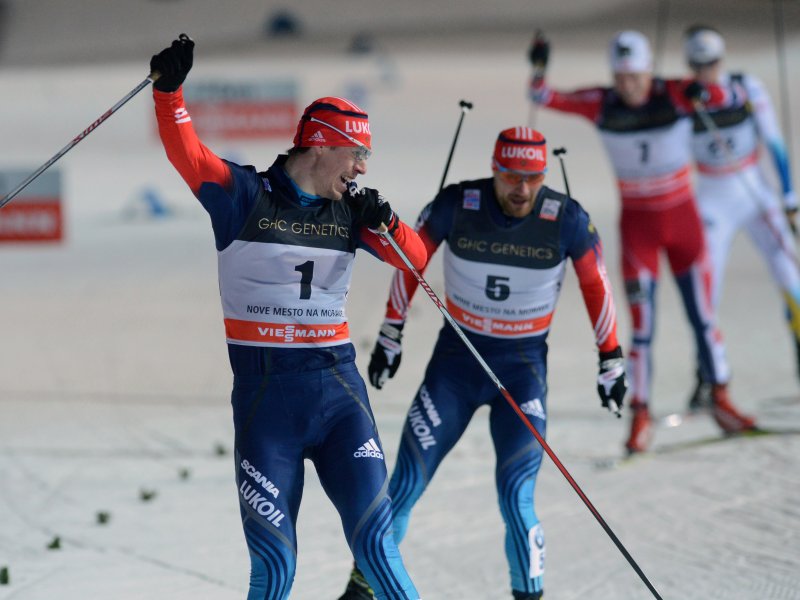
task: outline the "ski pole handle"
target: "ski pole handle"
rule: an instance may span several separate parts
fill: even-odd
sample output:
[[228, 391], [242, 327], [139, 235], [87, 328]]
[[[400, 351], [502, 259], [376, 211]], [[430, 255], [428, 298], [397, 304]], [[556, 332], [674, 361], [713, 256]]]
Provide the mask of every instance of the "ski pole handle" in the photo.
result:
[[566, 195], [571, 198], [571, 195], [566, 170], [563, 158], [563, 155], [567, 153], [566, 147], [553, 148], [553, 154], [558, 157], [565, 187]]

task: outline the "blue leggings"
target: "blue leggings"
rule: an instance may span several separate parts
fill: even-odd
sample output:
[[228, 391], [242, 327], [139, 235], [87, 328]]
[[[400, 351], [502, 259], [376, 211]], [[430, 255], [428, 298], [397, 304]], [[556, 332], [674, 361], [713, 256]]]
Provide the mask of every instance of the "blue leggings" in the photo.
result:
[[[410, 407], [389, 489], [394, 507], [394, 536], [398, 545], [405, 535], [411, 511], [434, 475], [440, 463], [461, 437], [477, 408], [483, 405], [490, 406], [490, 430], [496, 454], [495, 478], [501, 514], [506, 526], [505, 548], [513, 589], [528, 592], [541, 592], [544, 561], [544, 537], [534, 507], [534, 487], [543, 452], [540, 444], [465, 348], [446, 350], [440, 342], [435, 349], [423, 382]], [[521, 364], [508, 354], [497, 357], [483, 355], [487, 362], [540, 434], [545, 435], [546, 416], [546, 345]]]
[[380, 599], [415, 600], [419, 597], [406, 571], [396, 545], [391, 535], [392, 505], [387, 493], [388, 481], [383, 452], [363, 381], [352, 362], [331, 368], [290, 374], [235, 377], [232, 399], [235, 440], [236, 475], [244, 533], [251, 559], [251, 574], [248, 600], [281, 600], [289, 596], [296, 568], [296, 521], [303, 488], [304, 459], [309, 458], [315, 466], [322, 486], [340, 515], [347, 541], [355, 559]]

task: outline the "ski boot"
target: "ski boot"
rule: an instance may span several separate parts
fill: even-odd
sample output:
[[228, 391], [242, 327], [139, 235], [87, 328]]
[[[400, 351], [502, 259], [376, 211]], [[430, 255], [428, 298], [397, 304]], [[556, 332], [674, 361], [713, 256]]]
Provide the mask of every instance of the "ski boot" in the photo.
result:
[[726, 384], [716, 384], [712, 386], [712, 397], [713, 401], [712, 410], [712, 414], [716, 422], [723, 431], [728, 434], [734, 434], [756, 429], [755, 420], [754, 418], [741, 413], [734, 407], [729, 398]]
[[360, 570], [354, 565], [349, 578], [344, 594], [339, 597], [338, 600], [374, 600], [374, 595], [373, 591]]
[[688, 409], [690, 413], [695, 413], [710, 410], [713, 403], [712, 398], [712, 384], [702, 378], [699, 368], [696, 372], [696, 386], [690, 397], [688, 405]]
[[652, 441], [653, 433], [653, 425], [647, 405], [636, 400], [631, 403], [631, 409], [633, 413], [631, 423], [631, 433], [625, 445], [626, 450], [630, 454], [646, 451]]
[[798, 377], [800, 377], [800, 339], [794, 336], [795, 353], [797, 365], [798, 372]]

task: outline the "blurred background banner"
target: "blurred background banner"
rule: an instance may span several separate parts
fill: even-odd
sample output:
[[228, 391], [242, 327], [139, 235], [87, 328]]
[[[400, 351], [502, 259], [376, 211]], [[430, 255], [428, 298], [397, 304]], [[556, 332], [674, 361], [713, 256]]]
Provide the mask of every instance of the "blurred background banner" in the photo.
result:
[[[62, 240], [64, 231], [63, 220], [61, 174], [56, 168], [51, 167], [16, 196], [15, 200], [0, 211], [0, 242], [52, 242]], [[0, 170], [0, 197], [2, 197], [16, 186], [39, 166], [35, 165], [27, 171], [17, 169]]]
[[201, 138], [244, 139], [261, 139], [274, 138], [285, 139], [293, 135], [299, 116], [296, 81], [290, 80], [259, 80], [250, 78], [238, 80], [222, 79], [194, 81], [187, 82], [184, 89], [184, 97], [195, 128]]

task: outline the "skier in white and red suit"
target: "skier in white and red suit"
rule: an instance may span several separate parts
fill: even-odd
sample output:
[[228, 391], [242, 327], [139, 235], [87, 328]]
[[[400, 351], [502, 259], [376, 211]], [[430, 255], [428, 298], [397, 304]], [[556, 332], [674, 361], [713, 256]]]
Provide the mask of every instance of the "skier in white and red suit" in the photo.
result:
[[[695, 77], [702, 83], [718, 83], [728, 89], [729, 100], [725, 105], [706, 113], [714, 126], [711, 130], [698, 113], [694, 120], [693, 151], [698, 170], [697, 195], [714, 272], [714, 287], [712, 295], [715, 307], [719, 304], [727, 259], [733, 239], [738, 231], [744, 228], [766, 261], [785, 302], [788, 320], [800, 364], [800, 271], [791, 226], [798, 207], [790, 173], [787, 151], [769, 95], [763, 83], [751, 75], [739, 72], [728, 72], [724, 67], [725, 43], [721, 34], [710, 26], [696, 25], [687, 30], [684, 40], [685, 58]], [[773, 188], [760, 164], [761, 149], [768, 151], [780, 184], [780, 194]], [[707, 403], [706, 383], [700, 381], [691, 401], [691, 408], [701, 407]]]
[[[547, 407], [547, 339], [568, 260], [572, 262], [590, 318], [599, 354], [598, 391], [604, 408], [622, 404], [626, 388], [623, 355], [616, 337], [616, 309], [605, 267], [600, 239], [586, 212], [577, 201], [545, 186], [546, 142], [540, 133], [525, 126], [503, 130], [497, 138], [492, 163], [493, 177], [447, 185], [422, 211], [416, 226], [430, 256], [445, 242], [444, 269], [447, 309], [536, 429], [545, 436]], [[389, 488], [394, 508], [394, 537], [399, 544], [406, 532], [411, 510], [430, 482], [440, 464], [461, 437], [477, 408], [488, 405], [490, 429], [496, 455], [495, 477], [501, 514], [506, 526], [505, 547], [514, 599], [525, 600], [542, 598], [545, 538], [534, 507], [534, 488], [542, 458], [543, 448], [447, 323], [440, 332], [422, 382], [409, 410]], [[392, 281], [386, 315], [368, 367], [369, 381], [379, 390], [400, 365], [402, 332], [410, 303], [419, 284], [412, 274], [398, 272]], [[342, 600], [370, 597], [356, 593], [357, 570]]]
[[694, 102], [703, 101], [709, 106], [719, 106], [726, 98], [725, 89], [715, 85], [704, 86], [695, 81], [658, 79], [652, 76], [652, 56], [647, 38], [638, 31], [622, 31], [610, 43], [610, 61], [614, 79], [613, 87], [592, 87], [569, 92], [556, 91], [545, 83], [544, 70], [549, 54], [549, 43], [540, 36], [535, 39], [529, 54], [535, 70], [530, 89], [532, 100], [539, 105], [584, 116], [596, 125], [616, 175], [622, 203], [620, 226], [623, 273], [633, 326], [633, 338], [628, 358], [631, 383], [631, 431], [625, 446], [629, 452], [645, 451], [652, 437], [652, 425], [649, 408], [652, 371], [651, 351], [655, 317], [655, 293], [659, 275], [659, 256], [665, 252], [678, 286], [689, 321], [693, 330], [703, 379], [712, 383], [712, 415], [725, 432], [738, 432], [754, 428], [754, 419], [739, 412], [730, 401], [727, 386], [730, 374], [721, 335], [718, 330], [711, 297], [711, 272], [702, 225], [691, 184], [691, 142]]

